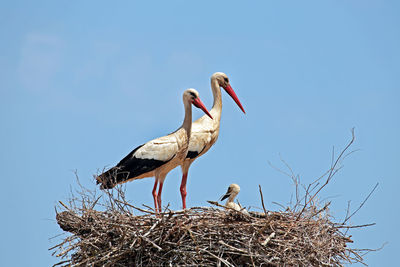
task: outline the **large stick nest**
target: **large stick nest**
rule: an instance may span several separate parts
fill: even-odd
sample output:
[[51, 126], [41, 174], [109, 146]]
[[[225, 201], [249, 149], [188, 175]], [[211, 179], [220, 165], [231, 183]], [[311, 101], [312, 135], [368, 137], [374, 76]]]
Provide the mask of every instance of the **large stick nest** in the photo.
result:
[[335, 223], [329, 215], [328, 203], [321, 206], [316, 201], [317, 195], [336, 172], [341, 153], [326, 175], [326, 181], [323, 185], [303, 187], [306, 195], [299, 197], [298, 177], [292, 176], [296, 185], [296, 203], [289, 208], [276, 212], [265, 211], [261, 187], [259, 191], [264, 212], [251, 212], [247, 214], [240, 211], [223, 209], [217, 202], [209, 202], [214, 206], [208, 207], [194, 207], [187, 210], [172, 211], [167, 208], [162, 214], [156, 214], [150, 208], [146, 210], [135, 207], [128, 202], [121, 187], [98, 196], [98, 192], [85, 189], [72, 196], [68, 205], [61, 203], [64, 210], [56, 215], [57, 221], [62, 230], [70, 233], [57, 245], [52, 248], [54, 254], [63, 260], [56, 265], [72, 266], [174, 266], [183, 265], [206, 266], [239, 266], [243, 265], [262, 266], [342, 266], [347, 263], [363, 262], [362, 254], [365, 250], [353, 249], [348, 246], [352, 241], [347, 233], [350, 228], [367, 226], [348, 226], [347, 221], [354, 213], [347, 216], [343, 222]]
[[362, 261], [357, 253], [346, 246], [351, 240], [326, 218], [310, 219], [303, 217], [298, 220], [296, 214], [290, 213], [274, 213], [261, 217], [252, 217], [236, 211], [227, 211], [204, 207], [178, 212], [169, 212], [160, 216], [148, 215], [136, 216], [131, 213], [109, 212], [100, 212], [93, 210], [86, 210], [82, 215], [72, 211], [65, 211], [57, 214], [57, 220], [61, 228], [73, 234], [63, 246], [65, 250], [59, 247], [62, 256], [70, 249], [75, 249], [70, 263], [77, 266], [83, 265], [108, 266], [141, 266], [184, 265], [213, 266], [220, 263], [230, 266], [251, 264], [259, 266], [263, 264], [267, 266], [279, 266], [285, 263], [289, 266], [340, 266], [345, 262]]

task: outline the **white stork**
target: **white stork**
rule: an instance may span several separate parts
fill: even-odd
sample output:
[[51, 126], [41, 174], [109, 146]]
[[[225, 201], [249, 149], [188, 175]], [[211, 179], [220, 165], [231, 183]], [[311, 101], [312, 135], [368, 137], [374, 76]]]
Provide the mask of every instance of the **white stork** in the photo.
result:
[[[102, 189], [108, 189], [112, 188], [116, 185], [130, 181], [147, 177], [155, 177], [154, 187], [152, 193], [154, 200], [155, 210], [161, 213], [161, 194], [164, 181], [168, 172], [182, 163], [187, 154], [192, 122], [192, 111], [191, 104], [201, 109], [212, 119], [212, 115], [208, 111], [200, 99], [198, 92], [194, 89], [187, 89], [183, 95], [183, 101], [185, 109], [185, 116], [182, 126], [174, 132], [168, 135], [150, 141], [136, 148], [124, 158], [114, 167], [103, 173], [96, 178], [98, 184], [100, 183]], [[158, 182], [159, 184], [158, 194], [156, 193]]]
[[182, 179], [180, 189], [182, 199], [183, 209], [186, 209], [186, 194], [187, 196], [186, 186], [188, 173], [190, 166], [197, 158], [206, 153], [217, 140], [219, 134], [221, 114], [222, 109], [221, 86], [230, 95], [242, 111], [245, 113], [244, 109], [234, 91], [230, 85], [229, 80], [226, 74], [221, 72], [216, 72], [211, 77], [211, 86], [214, 99], [213, 107], [210, 111], [213, 118], [212, 120], [205, 116], [203, 116], [194, 122], [193, 121], [188, 153], [185, 160], [181, 166], [182, 170]]
[[228, 188], [227, 192], [221, 197], [221, 201], [222, 201], [227, 198], [228, 198], [227, 203], [226, 201], [225, 207], [228, 208], [234, 209], [234, 210], [243, 212], [243, 213], [248, 215], [249, 214], [247, 210], [243, 208], [238, 204], [234, 202], [235, 197], [237, 196], [240, 191], [240, 189], [239, 185], [235, 184], [231, 184]]

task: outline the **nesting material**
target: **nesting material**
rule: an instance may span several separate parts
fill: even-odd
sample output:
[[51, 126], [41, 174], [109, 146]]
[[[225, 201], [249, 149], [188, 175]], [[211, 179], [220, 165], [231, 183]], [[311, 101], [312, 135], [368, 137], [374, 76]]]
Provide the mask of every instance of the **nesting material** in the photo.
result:
[[106, 211], [95, 210], [99, 198], [91, 198], [86, 195], [82, 200], [80, 207], [63, 204], [65, 211], [56, 214], [56, 218], [61, 229], [70, 233], [62, 242], [53, 248], [55, 255], [62, 258], [61, 262], [55, 265], [74, 266], [182, 266], [186, 265], [207, 266], [241, 266], [246, 265], [259, 266], [341, 266], [346, 263], [362, 262], [363, 260], [358, 251], [347, 246], [352, 240], [341, 230], [349, 228], [341, 224], [335, 224], [329, 220], [326, 207], [319, 210], [314, 206], [306, 207], [301, 214], [292, 211], [245, 214], [239, 211], [221, 209], [217, 207], [196, 207], [183, 211], [167, 211], [158, 216], [151, 211], [141, 210], [142, 215], [134, 215], [137, 210], [122, 198], [110, 196], [105, 206], [99, 206]]

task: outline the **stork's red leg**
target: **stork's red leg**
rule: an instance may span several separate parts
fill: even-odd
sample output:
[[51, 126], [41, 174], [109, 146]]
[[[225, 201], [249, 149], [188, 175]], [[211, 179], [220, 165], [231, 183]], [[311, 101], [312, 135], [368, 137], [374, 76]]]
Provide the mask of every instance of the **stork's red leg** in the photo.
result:
[[161, 200], [161, 195], [163, 186], [163, 182], [160, 182], [159, 185], [159, 189], [157, 197], [158, 207], [159, 212], [161, 213], [162, 209]]
[[152, 193], [154, 201], [155, 211], [158, 212], [157, 201], [157, 196], [156, 191], [158, 183], [158, 181], [159, 180], [155, 179], [154, 187], [153, 188]]
[[183, 173], [182, 178], [180, 189], [182, 200], [183, 209], [186, 209], [186, 197], [187, 193], [186, 189], [187, 177], [188, 173]]

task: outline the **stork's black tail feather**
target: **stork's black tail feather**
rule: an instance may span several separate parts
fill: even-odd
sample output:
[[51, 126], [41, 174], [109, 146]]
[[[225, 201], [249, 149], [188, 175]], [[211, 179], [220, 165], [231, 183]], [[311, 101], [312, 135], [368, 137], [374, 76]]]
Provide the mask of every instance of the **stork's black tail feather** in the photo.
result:
[[125, 171], [121, 171], [119, 167], [112, 167], [112, 168], [96, 177], [97, 182], [95, 183], [100, 184], [101, 184], [100, 188], [103, 189], [110, 189], [116, 186], [119, 182], [127, 180], [128, 176], [129, 176], [129, 172]]

